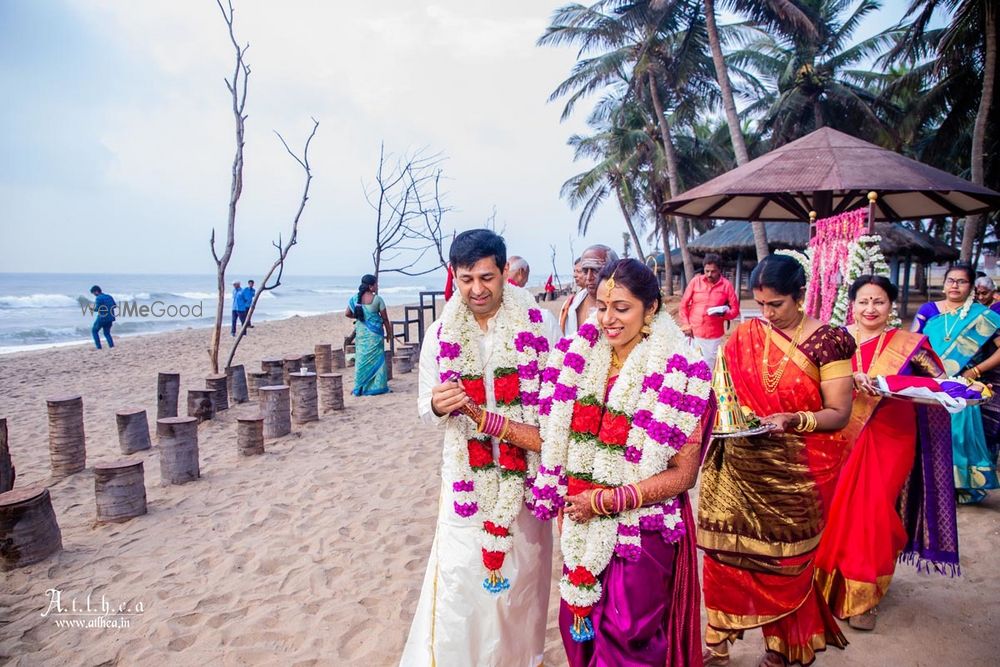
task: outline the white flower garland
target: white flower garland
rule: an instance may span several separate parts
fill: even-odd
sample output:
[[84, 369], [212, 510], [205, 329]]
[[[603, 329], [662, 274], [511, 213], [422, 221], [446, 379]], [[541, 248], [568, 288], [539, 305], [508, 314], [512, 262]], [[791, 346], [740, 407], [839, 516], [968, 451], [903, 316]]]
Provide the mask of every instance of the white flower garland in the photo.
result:
[[[465, 417], [449, 419], [445, 429], [443, 476], [455, 496], [454, 510], [459, 516], [478, 519], [482, 522], [481, 541], [484, 552], [507, 554], [512, 546], [511, 527], [520, 512], [521, 504], [530, 498], [530, 487], [539, 466], [539, 454], [529, 452], [526, 456], [526, 472], [516, 475], [502, 468], [495, 459], [492, 466], [473, 469], [470, 463], [468, 445], [470, 440], [482, 441], [486, 447], [492, 448], [492, 440], [477, 431], [477, 425]], [[534, 425], [538, 423], [538, 399], [541, 371], [547, 358], [548, 347], [541, 316], [533, 297], [524, 289], [508, 284], [504, 288], [501, 306], [494, 320], [495, 345], [491, 358], [493, 368], [517, 370], [520, 400], [511, 404], [498, 404], [491, 410], [515, 421]], [[453, 298], [446, 305], [441, 317], [439, 361], [442, 381], [457, 377], [468, 378], [483, 375], [486, 370], [479, 353], [483, 332], [470, 310], [461, 298]], [[508, 580], [501, 578], [498, 567], [491, 571], [484, 585], [493, 594], [509, 587]], [[483, 376], [483, 383], [492, 387], [494, 381]], [[490, 533], [488, 523], [500, 529]]]
[[[592, 316], [572, 339], [563, 339], [553, 352], [543, 378], [541, 405], [542, 464], [535, 483], [536, 516], [550, 519], [564, 502], [570, 475], [610, 487], [636, 483], [665, 470], [671, 458], [697, 428], [711, 390], [711, 373], [702, 357], [668, 314], [662, 312], [652, 321], [651, 334], [631, 351], [607, 399], [607, 411], [629, 417], [629, 429], [624, 448], [598, 444], [597, 437], [581, 437], [570, 430], [576, 402], [602, 405], [611, 357], [611, 346], [595, 325], [596, 316]], [[560, 581], [561, 596], [587, 624], [589, 610], [602, 596], [601, 584], [597, 579], [615, 553], [629, 559], [639, 558], [640, 526], [661, 530], [666, 538], [679, 539], [683, 528], [679, 503], [673, 499], [608, 517], [595, 517], [581, 525], [568, 518], [563, 527], [561, 546], [567, 573]], [[573, 635], [580, 641], [589, 638], [585, 631]], [[582, 584], [579, 577], [581, 567], [587, 572]]]

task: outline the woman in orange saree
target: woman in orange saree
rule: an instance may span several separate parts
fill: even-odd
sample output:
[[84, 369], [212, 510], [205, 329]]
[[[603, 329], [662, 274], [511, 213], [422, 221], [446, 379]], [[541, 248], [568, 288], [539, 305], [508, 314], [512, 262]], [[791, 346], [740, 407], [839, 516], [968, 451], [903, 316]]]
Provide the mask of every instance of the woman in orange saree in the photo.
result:
[[846, 449], [846, 441], [839, 433], [850, 417], [852, 393], [851, 359], [856, 345], [846, 332], [804, 315], [800, 306], [806, 278], [802, 267], [789, 256], [771, 255], [758, 265], [751, 276], [751, 288], [764, 317], [738, 326], [725, 347], [724, 355], [738, 399], [776, 428], [764, 436], [713, 440], [703, 464], [696, 540], [704, 553], [703, 585], [707, 616], [705, 665], [718, 666], [729, 664], [728, 646], [749, 629], [761, 627], [767, 651], [759, 664], [764, 667], [812, 663], [816, 652], [831, 644], [843, 649], [847, 643], [814, 582], [814, 559]]
[[957, 572], [958, 551], [954, 496], [952, 489], [951, 419], [945, 409], [883, 398], [874, 392], [871, 378], [888, 375], [946, 376], [942, 364], [926, 336], [887, 327], [898, 289], [885, 277], [867, 275], [859, 277], [849, 289], [855, 324], [848, 328], [860, 346], [852, 363], [856, 393], [849, 426], [843, 430], [852, 448], [840, 476], [816, 559], [816, 579], [834, 614], [858, 630], [874, 629], [878, 602], [886, 594], [899, 554], [922, 569]]

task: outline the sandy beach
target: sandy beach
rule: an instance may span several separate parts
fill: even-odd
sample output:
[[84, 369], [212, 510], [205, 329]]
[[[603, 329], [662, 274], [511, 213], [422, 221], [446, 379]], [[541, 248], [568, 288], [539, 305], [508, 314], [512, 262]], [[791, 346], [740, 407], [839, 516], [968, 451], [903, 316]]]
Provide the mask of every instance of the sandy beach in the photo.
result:
[[[294, 428], [291, 435], [266, 443], [266, 454], [245, 459], [236, 453], [235, 415], [256, 409], [255, 403], [236, 406], [198, 428], [202, 478], [181, 486], [161, 486], [156, 448], [135, 456], [144, 461], [149, 513], [122, 524], [96, 524], [92, 465], [120, 458], [114, 412], [122, 407], [139, 406], [154, 420], [157, 371], [180, 371], [182, 391], [205, 386], [208, 333], [202, 329], [120, 339], [117, 348], [100, 352], [84, 346], [0, 355], [0, 417], [7, 417], [18, 487], [38, 482], [49, 486], [65, 549], [45, 561], [6, 573], [0, 596], [0, 663], [15, 665], [213, 664], [394, 665], [405, 641], [433, 535], [439, 482], [440, 432], [419, 422], [415, 410], [417, 372], [395, 377], [390, 394], [362, 399], [350, 396], [354, 369], [344, 371], [346, 410]], [[1000, 493], [981, 506], [959, 508], [962, 577], [917, 574], [910, 566], [900, 566], [874, 633], [863, 634], [843, 626], [851, 646], [821, 655], [817, 665], [994, 665], [1000, 645], [1000, 580], [996, 577], [1000, 539]], [[257, 370], [261, 358], [311, 351], [315, 343], [339, 343], [350, 325], [339, 313], [258, 324], [241, 347], [236, 362]], [[57, 481], [50, 478], [45, 397], [69, 392], [84, 397], [88, 470]], [[60, 627], [60, 613], [49, 612], [52, 588], [60, 591], [63, 606], [107, 603], [142, 610], [125, 617], [129, 627]], [[565, 665], [555, 617], [559, 595], [552, 589], [545, 664]], [[759, 631], [734, 648], [732, 666], [754, 666], [762, 651]]]

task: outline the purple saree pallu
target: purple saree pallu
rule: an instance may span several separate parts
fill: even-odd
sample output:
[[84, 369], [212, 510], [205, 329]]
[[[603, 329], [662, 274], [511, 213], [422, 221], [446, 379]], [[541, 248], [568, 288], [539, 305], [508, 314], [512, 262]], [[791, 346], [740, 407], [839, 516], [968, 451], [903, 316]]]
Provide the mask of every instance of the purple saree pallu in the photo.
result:
[[614, 556], [600, 576], [603, 590], [602, 598], [591, 612], [595, 637], [581, 644], [573, 640], [570, 631], [574, 616], [563, 600], [560, 605], [559, 624], [570, 667], [696, 667], [702, 664], [700, 642], [700, 599], [693, 532], [694, 522], [688, 496], [682, 496], [685, 535], [678, 543], [668, 543], [659, 532], [642, 531], [642, 554], [637, 562]]

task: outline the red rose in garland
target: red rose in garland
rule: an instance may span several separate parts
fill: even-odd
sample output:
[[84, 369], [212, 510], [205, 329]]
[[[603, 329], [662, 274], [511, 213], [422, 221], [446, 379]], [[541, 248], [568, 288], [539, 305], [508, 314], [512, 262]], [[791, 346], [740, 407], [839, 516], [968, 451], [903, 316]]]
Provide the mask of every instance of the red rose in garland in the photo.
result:
[[499, 446], [499, 462], [502, 469], [506, 471], [512, 471], [522, 473], [527, 472], [527, 467], [526, 452], [519, 447], [501, 442]]
[[494, 382], [494, 391], [496, 402], [499, 404], [511, 405], [517, 403], [520, 399], [520, 381], [516, 369], [497, 369]]
[[577, 402], [574, 404], [570, 428], [574, 433], [597, 435], [600, 426], [601, 416], [601, 410], [599, 406]]
[[486, 404], [486, 398], [485, 385], [482, 376], [462, 376], [462, 384], [466, 393], [477, 405], [482, 406]]
[[470, 467], [474, 469], [478, 469], [488, 467], [493, 465], [493, 460], [492, 449], [490, 441], [482, 441], [475, 439], [470, 439], [467, 444]]
[[607, 445], [622, 447], [626, 445], [631, 424], [627, 416], [623, 414], [616, 414], [609, 410], [607, 410], [603, 417], [598, 437], [601, 442]]
[[581, 565], [573, 569], [568, 575], [568, 579], [574, 586], [583, 587], [593, 587], [597, 582], [595, 576], [584, 567]]

